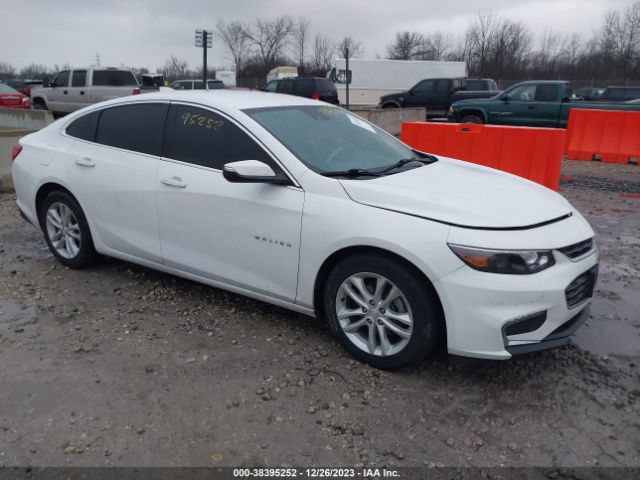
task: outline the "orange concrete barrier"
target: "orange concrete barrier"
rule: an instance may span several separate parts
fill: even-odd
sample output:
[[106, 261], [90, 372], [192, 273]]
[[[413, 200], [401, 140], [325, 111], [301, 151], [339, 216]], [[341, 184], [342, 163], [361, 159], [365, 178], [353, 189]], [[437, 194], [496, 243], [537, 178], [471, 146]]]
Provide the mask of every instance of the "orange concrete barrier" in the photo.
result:
[[565, 130], [559, 129], [497, 126], [477, 124], [434, 123], [416, 122], [404, 122], [401, 131], [401, 141], [418, 150], [459, 159], [494, 168], [526, 178], [552, 189], [558, 190], [565, 143]]
[[640, 112], [572, 109], [569, 116], [566, 145], [566, 154], [569, 159], [580, 160], [598, 160], [609, 163], [637, 163], [640, 156]]

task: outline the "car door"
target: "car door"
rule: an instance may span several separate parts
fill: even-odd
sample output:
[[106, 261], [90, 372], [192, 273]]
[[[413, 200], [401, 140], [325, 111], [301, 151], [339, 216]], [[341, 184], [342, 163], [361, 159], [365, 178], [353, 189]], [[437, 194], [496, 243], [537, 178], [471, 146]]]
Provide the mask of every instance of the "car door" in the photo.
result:
[[89, 97], [87, 94], [86, 82], [87, 72], [86, 70], [73, 70], [71, 74], [71, 84], [68, 90], [68, 100], [71, 105], [71, 111], [74, 111], [89, 105]]
[[[158, 102], [142, 102], [111, 107], [81, 117], [67, 127], [66, 132], [77, 139], [70, 149], [67, 168], [74, 190], [96, 234], [106, 247], [118, 253], [158, 263], [162, 262], [156, 208], [156, 175], [162, 147], [163, 129], [169, 104]], [[76, 123], [83, 119], [89, 123], [88, 127]]]
[[47, 105], [49, 109], [54, 112], [71, 112], [68, 100], [68, 93], [70, 77], [70, 70], [64, 70], [57, 75], [51, 84], [51, 88], [47, 89]]
[[[554, 127], [558, 126], [561, 97], [560, 92], [561, 86], [558, 84], [545, 84], [543, 83], [536, 86], [535, 101], [533, 108], [528, 108], [531, 120], [530, 125], [540, 127]], [[568, 97], [572, 96], [569, 92]]]
[[290, 79], [282, 79], [278, 81], [277, 86], [277, 92], [280, 93], [285, 94], [294, 95], [294, 80]]
[[439, 79], [435, 81], [433, 94], [432, 96], [431, 107], [428, 113], [430, 117], [445, 117], [447, 112], [448, 106], [447, 104], [449, 96], [452, 92], [452, 88], [453, 82], [448, 79]]
[[495, 101], [490, 102], [489, 111], [489, 123], [495, 124], [512, 125], [529, 125], [536, 120], [533, 120], [535, 107], [536, 84], [522, 84], [514, 87], [503, 94]]
[[174, 103], [169, 113], [165, 142], [166, 149], [157, 174], [157, 204], [163, 261], [168, 266], [219, 282], [275, 297], [287, 301], [294, 301], [297, 283], [300, 232], [304, 193], [299, 187], [258, 183], [231, 183], [224, 179], [221, 171], [224, 164], [242, 160], [261, 160], [276, 170], [282, 169], [266, 150], [233, 119], [211, 110], [190, 105]]

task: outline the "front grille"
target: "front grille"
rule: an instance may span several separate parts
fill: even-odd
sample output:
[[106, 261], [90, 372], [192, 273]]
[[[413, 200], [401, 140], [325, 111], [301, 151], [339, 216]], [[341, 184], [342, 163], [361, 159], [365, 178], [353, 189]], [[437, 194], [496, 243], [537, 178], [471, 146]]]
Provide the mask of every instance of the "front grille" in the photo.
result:
[[594, 244], [593, 239], [589, 239], [566, 247], [557, 249], [569, 258], [574, 259], [579, 257], [589, 252], [594, 248]]
[[585, 300], [592, 297], [597, 276], [598, 267], [597, 265], [579, 276], [569, 284], [569, 285], [565, 290], [565, 295], [567, 306], [570, 309], [578, 305]]

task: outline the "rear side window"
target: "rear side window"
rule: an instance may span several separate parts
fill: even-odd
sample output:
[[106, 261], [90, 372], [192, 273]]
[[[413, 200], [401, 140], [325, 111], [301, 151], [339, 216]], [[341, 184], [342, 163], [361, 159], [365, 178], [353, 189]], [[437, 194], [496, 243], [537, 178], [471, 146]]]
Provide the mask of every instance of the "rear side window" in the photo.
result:
[[93, 79], [92, 84], [95, 86], [139, 86], [132, 72], [121, 70], [98, 70], [93, 72]]
[[86, 70], [74, 70], [72, 74], [72, 87], [84, 87], [86, 84]]
[[236, 125], [225, 118], [213, 112], [195, 107], [180, 105], [173, 105], [169, 113], [170, 123], [173, 127], [168, 129], [168, 156], [173, 159], [197, 165], [221, 170], [226, 163], [243, 160], [259, 160], [269, 164], [273, 168], [277, 168], [272, 160], [260, 146]]
[[162, 155], [162, 146], [163, 130], [167, 112], [168, 104], [135, 104], [114, 107], [103, 110], [98, 123], [96, 142], [100, 144], [157, 156]]
[[84, 140], [93, 142], [95, 141], [98, 119], [100, 115], [100, 111], [96, 111], [82, 116], [75, 120], [67, 127], [66, 132], [69, 135]]
[[277, 88], [279, 93], [288, 94], [293, 94], [293, 82], [294, 81], [285, 79], [279, 81], [278, 84]]
[[315, 79], [316, 88], [318, 92], [322, 93], [331, 92], [336, 92], [337, 90], [335, 84], [328, 79]]
[[535, 97], [535, 101], [548, 102], [552, 102], [557, 100], [558, 96], [558, 85], [550, 85], [542, 84], [537, 86]]
[[202, 89], [204, 89], [203, 82], [201, 81], [196, 81], [194, 82], [194, 86], [193, 88], [197, 90]]
[[311, 96], [312, 93], [317, 92], [315, 85], [315, 79], [298, 79], [295, 85], [296, 93], [300, 95]]
[[621, 100], [625, 98], [625, 90], [623, 89], [614, 88], [612, 89], [607, 89], [604, 94], [603, 97], [610, 99], [617, 100]]
[[629, 88], [631, 89], [627, 89], [625, 97], [628, 101], [629, 100], [635, 99], [640, 97], [640, 89], [636, 88]]

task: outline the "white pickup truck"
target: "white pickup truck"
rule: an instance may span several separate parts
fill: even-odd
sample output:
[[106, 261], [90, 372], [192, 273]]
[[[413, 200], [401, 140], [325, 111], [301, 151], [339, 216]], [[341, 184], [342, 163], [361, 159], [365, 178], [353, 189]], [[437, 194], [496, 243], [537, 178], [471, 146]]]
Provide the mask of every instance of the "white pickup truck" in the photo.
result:
[[31, 98], [34, 109], [46, 109], [56, 114], [62, 114], [75, 111], [92, 104], [111, 99], [140, 93], [140, 88], [135, 76], [130, 70], [102, 67], [90, 67], [59, 71], [52, 82], [43, 82], [43, 86], [31, 89]]

